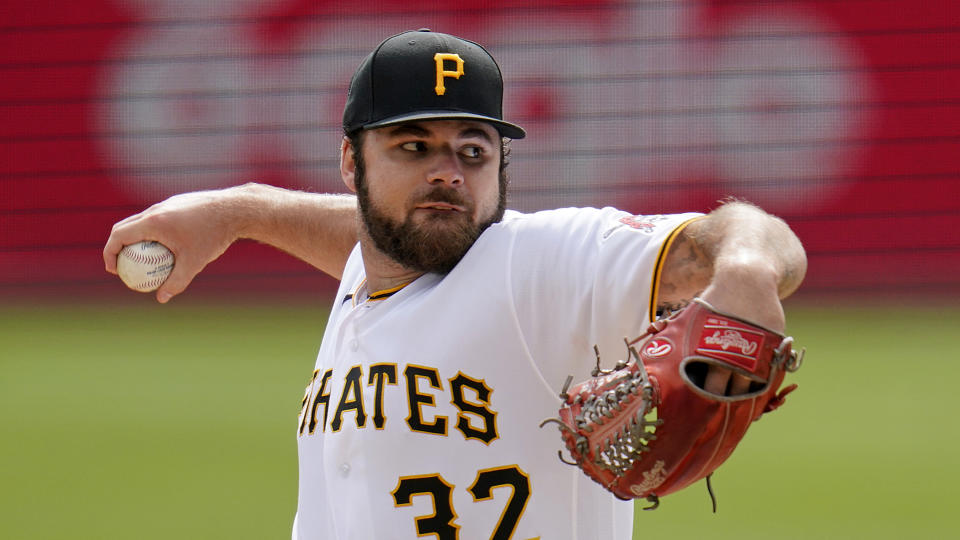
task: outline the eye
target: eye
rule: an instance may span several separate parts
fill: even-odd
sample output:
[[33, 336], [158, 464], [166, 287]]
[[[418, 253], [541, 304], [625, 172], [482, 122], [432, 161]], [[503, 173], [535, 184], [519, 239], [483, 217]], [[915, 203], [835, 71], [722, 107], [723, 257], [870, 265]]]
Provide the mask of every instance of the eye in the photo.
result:
[[461, 154], [470, 159], [477, 159], [483, 157], [484, 151], [482, 147], [478, 146], [468, 146], [461, 149]]
[[426, 144], [422, 141], [411, 141], [409, 142], [403, 143], [400, 147], [404, 150], [412, 152], [422, 152], [426, 150]]

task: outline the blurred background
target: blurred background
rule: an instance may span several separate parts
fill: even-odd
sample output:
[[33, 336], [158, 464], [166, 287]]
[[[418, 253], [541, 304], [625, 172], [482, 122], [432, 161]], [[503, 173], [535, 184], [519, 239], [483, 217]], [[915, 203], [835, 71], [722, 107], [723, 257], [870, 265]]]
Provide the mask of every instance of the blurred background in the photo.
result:
[[511, 208], [612, 205], [641, 214], [710, 209], [727, 196], [747, 199], [784, 218], [803, 240], [811, 263], [806, 283], [787, 304], [791, 333], [811, 350], [808, 365], [795, 376], [802, 387], [772, 421], [762, 421], [715, 479], [722, 511], [713, 517], [705, 491], [695, 486], [653, 512], [638, 511], [638, 537], [656, 534], [742, 538], [882, 538], [951, 536], [949, 501], [960, 474], [952, 449], [960, 439], [952, 414], [960, 405], [950, 384], [960, 375], [960, 353], [949, 341], [960, 325], [960, 4], [952, 0], [467, 0], [455, 3], [420, 0], [76, 0], [72, 2], [9, 0], [0, 7], [0, 481], [0, 538], [282, 538], [288, 536], [296, 498], [295, 422], [303, 387], [309, 379], [335, 281], [268, 247], [241, 241], [198, 277], [187, 293], [165, 307], [127, 289], [102, 269], [101, 249], [113, 223], [175, 193], [257, 181], [308, 191], [343, 192], [336, 165], [346, 85], [361, 59], [386, 36], [423, 26], [482, 42], [500, 62], [506, 81], [505, 115], [528, 130], [528, 138], [513, 143]]

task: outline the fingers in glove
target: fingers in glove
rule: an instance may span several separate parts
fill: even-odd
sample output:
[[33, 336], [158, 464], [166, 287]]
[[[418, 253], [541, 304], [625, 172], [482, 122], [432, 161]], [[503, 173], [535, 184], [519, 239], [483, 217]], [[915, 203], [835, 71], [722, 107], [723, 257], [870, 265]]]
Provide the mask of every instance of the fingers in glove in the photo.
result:
[[711, 366], [707, 373], [704, 385], [704, 389], [709, 392], [718, 395], [739, 395], [747, 393], [750, 387], [750, 380], [742, 375], [736, 374], [726, 368], [719, 366]]
[[729, 395], [740, 395], [748, 393], [751, 385], [750, 379], [738, 374], [734, 373], [731, 378]]

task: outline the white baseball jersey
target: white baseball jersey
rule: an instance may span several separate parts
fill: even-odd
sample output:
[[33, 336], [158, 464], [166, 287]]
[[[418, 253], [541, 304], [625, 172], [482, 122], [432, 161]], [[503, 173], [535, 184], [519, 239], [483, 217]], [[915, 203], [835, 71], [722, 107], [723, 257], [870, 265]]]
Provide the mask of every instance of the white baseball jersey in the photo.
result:
[[568, 374], [578, 381], [588, 378], [596, 362], [592, 346], [598, 345], [607, 368], [627, 355], [624, 338], [638, 336], [649, 324], [659, 269], [670, 240], [697, 214], [637, 216], [610, 209], [565, 209], [526, 214], [511, 212], [483, 233], [461, 261], [448, 275], [426, 274], [383, 300], [368, 299], [360, 249], [355, 249], [348, 260], [299, 417], [299, 500], [293, 540], [347, 540], [436, 538], [440, 540], [535, 539], [630, 539], [634, 504], [617, 500], [575, 467], [560, 462], [557, 453], [564, 446], [554, 423], [539, 429], [542, 420], [557, 416], [560, 390]]

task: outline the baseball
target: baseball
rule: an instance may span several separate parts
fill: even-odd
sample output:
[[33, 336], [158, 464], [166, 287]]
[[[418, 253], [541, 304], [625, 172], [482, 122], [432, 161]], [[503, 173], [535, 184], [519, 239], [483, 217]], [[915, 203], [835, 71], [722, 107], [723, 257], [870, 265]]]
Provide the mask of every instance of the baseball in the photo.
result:
[[173, 253], [161, 243], [153, 241], [144, 241], [125, 246], [119, 253], [117, 261], [117, 272], [122, 281], [131, 289], [141, 292], [148, 292], [156, 290], [162, 284], [172, 271], [175, 261]]

